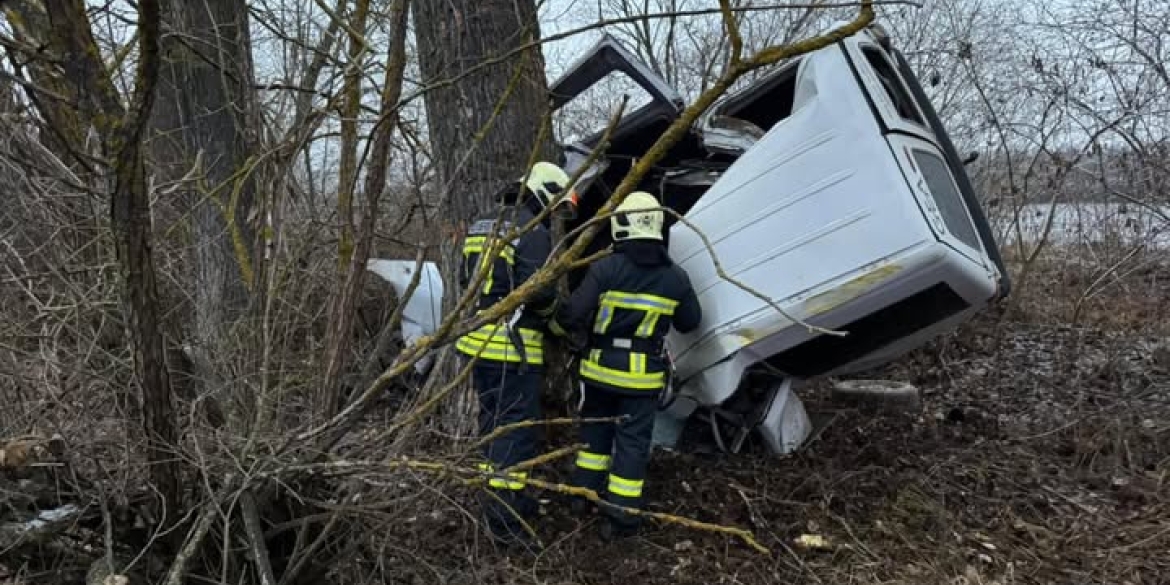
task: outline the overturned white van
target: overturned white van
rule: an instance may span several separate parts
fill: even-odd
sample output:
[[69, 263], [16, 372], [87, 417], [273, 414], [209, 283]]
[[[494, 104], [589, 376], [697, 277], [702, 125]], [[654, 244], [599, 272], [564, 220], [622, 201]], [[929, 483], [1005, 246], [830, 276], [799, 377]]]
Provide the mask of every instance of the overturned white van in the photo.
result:
[[[671, 334], [667, 343], [676, 365], [673, 397], [657, 421], [656, 442], [668, 446], [677, 439], [681, 422], [698, 412], [734, 450], [750, 432], [758, 432], [774, 452], [791, 452], [808, 434], [807, 418], [791, 390], [792, 381], [857, 372], [883, 364], [949, 330], [1008, 293], [1010, 284], [998, 248], [960, 159], [912, 70], [878, 25], [828, 47], [775, 66], [775, 71], [712, 106], [638, 187], [654, 194], [707, 235], [711, 251], [691, 228], [667, 219], [669, 254], [689, 273], [705, 312], [701, 327], [690, 335]], [[629, 169], [685, 107], [677, 92], [607, 35], [552, 86], [554, 108], [559, 108], [611, 72], [620, 71], [637, 82], [655, 99], [621, 119], [602, 158], [583, 174], [577, 188], [581, 201], [577, 224], [591, 218]], [[713, 253], [727, 275], [764, 295], [790, 315], [815, 325], [846, 332], [845, 337], [818, 333], [787, 318], [772, 305], [718, 274]], [[567, 171], [576, 172], [603, 135], [599, 133], [566, 147]], [[610, 244], [606, 229], [591, 243], [590, 252]]]

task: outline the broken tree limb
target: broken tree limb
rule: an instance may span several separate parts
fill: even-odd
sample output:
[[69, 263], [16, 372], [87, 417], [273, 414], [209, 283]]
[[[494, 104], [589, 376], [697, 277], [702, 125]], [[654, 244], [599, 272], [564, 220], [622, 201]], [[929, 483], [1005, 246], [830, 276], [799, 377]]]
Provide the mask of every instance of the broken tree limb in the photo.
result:
[[702, 531], [719, 533], [737, 537], [748, 545], [762, 554], [771, 555], [770, 550], [759, 543], [749, 530], [709, 523], [670, 514], [634, 509], [613, 504], [604, 500], [593, 491], [589, 489], [542, 481], [538, 479], [529, 478], [523, 481], [529, 485], [569, 495], [581, 496], [597, 504], [633, 515], [646, 517]]
[[[359, 398], [321, 425], [289, 438], [288, 444], [313, 439], [342, 427], [357, 417], [376, 392], [413, 365], [428, 350], [453, 338], [452, 331], [464, 330], [468, 331], [488, 323], [498, 322], [507, 317], [523, 302], [539, 290], [552, 285], [562, 274], [566, 273], [592, 240], [599, 228], [596, 224], [590, 226], [563, 254], [539, 270], [530, 278], [498, 302], [485, 309], [467, 322], [460, 323], [456, 313], [445, 319], [434, 334], [424, 336], [404, 350], [395, 364], [366, 389]], [[696, 120], [741, 76], [755, 69], [784, 59], [818, 50], [858, 32], [874, 20], [873, 0], [862, 0], [857, 16], [853, 20], [824, 34], [790, 44], [764, 48], [747, 59], [732, 62], [712, 87], [703, 92], [695, 102], [688, 106], [628, 172], [609, 199], [598, 210], [599, 214], [611, 213], [637, 186], [648, 172], [687, 131]], [[474, 288], [469, 287], [460, 303], [469, 301]]]
[[[259, 477], [272, 478], [303, 473], [316, 475], [341, 476], [388, 470], [408, 469], [425, 472], [444, 479], [453, 479], [465, 486], [481, 485], [496, 474], [449, 463], [402, 458], [382, 461], [351, 461], [345, 460], [322, 463], [290, 466], [256, 475]], [[522, 480], [527, 485], [559, 493], [584, 497], [597, 504], [634, 515], [641, 516], [697, 530], [724, 534], [738, 538], [762, 554], [770, 554], [770, 550], [759, 543], [751, 532], [743, 529], [704, 522], [676, 515], [635, 509], [606, 502], [592, 490], [529, 477]], [[582, 445], [570, 445], [516, 464], [510, 470], [528, 469], [567, 455], [582, 447]]]
[[477, 448], [490, 442], [503, 435], [519, 429], [536, 426], [610, 422], [616, 423], [627, 419], [628, 414], [615, 417], [591, 418], [559, 418], [521, 421], [498, 427], [489, 433], [478, 439], [471, 447]]
[[187, 534], [185, 542], [173, 560], [168, 572], [165, 585], [183, 585], [187, 564], [196, 553], [210, 530], [212, 523], [218, 515], [219, 505], [234, 491], [237, 481], [236, 476], [229, 476], [225, 483], [203, 507], [196, 519], [193, 527]]
[[277, 585], [260, 521], [258, 506], [251, 490], [245, 490], [240, 497], [241, 511], [253, 558], [260, 580], [261, 585]]
[[[781, 307], [771, 298], [739, 280], [727, 274], [708, 236], [695, 225], [676, 211], [666, 206], [661, 206], [647, 211], [659, 210], [669, 214], [696, 234], [701, 240], [707, 253], [710, 258], [719, 277], [724, 280], [768, 304], [785, 318], [804, 327], [811, 332], [835, 336], [846, 336], [848, 332], [824, 328], [810, 324], [804, 320], [793, 315]], [[586, 229], [591, 225], [600, 224], [609, 220], [616, 213], [611, 212], [604, 214], [598, 214], [571, 231], [570, 236]], [[593, 261], [594, 257], [602, 255], [600, 252], [579, 261], [582, 266]]]

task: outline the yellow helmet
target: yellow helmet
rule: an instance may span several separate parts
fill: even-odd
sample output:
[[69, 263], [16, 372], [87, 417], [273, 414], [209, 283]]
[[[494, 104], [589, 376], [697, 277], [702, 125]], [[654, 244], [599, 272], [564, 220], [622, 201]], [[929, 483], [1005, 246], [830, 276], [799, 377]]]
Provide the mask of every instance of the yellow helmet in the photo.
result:
[[520, 179], [527, 189], [537, 196], [542, 207], [554, 206], [562, 201], [567, 200], [575, 206], [577, 197], [572, 193], [566, 193], [568, 190], [570, 177], [560, 166], [544, 161], [536, 162], [529, 172]]
[[649, 193], [642, 191], [636, 191], [629, 194], [622, 203], [618, 205], [613, 215], [610, 219], [612, 236], [615, 242], [633, 239], [650, 239], [663, 240], [662, 231], [664, 220], [664, 214], [659, 203], [655, 197]]

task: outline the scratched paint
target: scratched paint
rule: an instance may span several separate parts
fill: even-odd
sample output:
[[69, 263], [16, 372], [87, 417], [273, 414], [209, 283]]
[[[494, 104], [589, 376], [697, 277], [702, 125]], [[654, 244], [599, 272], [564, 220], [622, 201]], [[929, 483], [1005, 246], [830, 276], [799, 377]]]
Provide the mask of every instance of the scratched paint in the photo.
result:
[[805, 314], [810, 317], [824, 313], [837, 307], [862, 295], [878, 283], [887, 279], [900, 271], [902, 267], [897, 264], [890, 263], [855, 278], [839, 286], [809, 298], [804, 304]]

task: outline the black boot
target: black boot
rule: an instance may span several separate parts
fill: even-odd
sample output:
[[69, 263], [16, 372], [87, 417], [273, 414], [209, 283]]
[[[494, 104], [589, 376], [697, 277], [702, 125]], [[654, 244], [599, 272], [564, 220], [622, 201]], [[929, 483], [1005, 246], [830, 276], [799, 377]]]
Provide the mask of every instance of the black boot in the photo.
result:
[[640, 523], [632, 523], [622, 522], [610, 517], [605, 517], [599, 528], [599, 536], [604, 542], [609, 542], [632, 537], [637, 535], [639, 531]]
[[569, 502], [569, 511], [575, 516], [581, 517], [591, 515], [594, 511], [596, 507], [594, 503], [586, 498], [577, 496], [573, 496]]
[[534, 538], [522, 525], [515, 521], [502, 521], [498, 518], [484, 518], [487, 531], [490, 540], [505, 553], [518, 553], [537, 554], [541, 549], [541, 545], [538, 539]]

